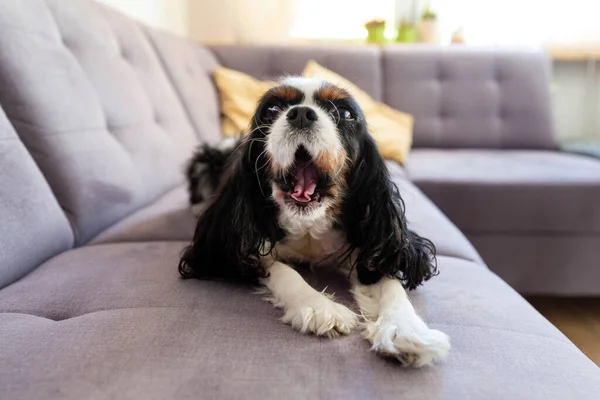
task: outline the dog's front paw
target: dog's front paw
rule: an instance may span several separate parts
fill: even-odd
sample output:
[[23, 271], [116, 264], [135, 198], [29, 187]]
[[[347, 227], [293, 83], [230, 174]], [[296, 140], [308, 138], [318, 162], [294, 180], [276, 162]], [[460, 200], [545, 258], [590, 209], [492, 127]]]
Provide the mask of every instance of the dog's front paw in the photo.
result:
[[406, 323], [406, 321], [397, 321], [392, 318], [381, 317], [375, 322], [368, 320], [365, 324], [364, 336], [372, 345], [372, 349], [381, 355], [396, 358], [405, 366], [420, 367], [430, 365], [445, 358], [451, 348], [448, 336], [442, 332], [434, 329], [430, 329], [422, 323]]
[[298, 304], [286, 309], [282, 320], [300, 332], [305, 333], [310, 333], [321, 336], [334, 337], [350, 333], [356, 326], [358, 322], [357, 315], [349, 309], [343, 305], [338, 303], [319, 293]]

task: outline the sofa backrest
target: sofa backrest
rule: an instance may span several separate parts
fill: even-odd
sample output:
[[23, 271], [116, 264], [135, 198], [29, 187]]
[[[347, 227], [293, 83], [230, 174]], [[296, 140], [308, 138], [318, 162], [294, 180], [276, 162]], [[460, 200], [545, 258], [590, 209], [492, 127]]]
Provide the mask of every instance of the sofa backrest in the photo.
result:
[[208, 123], [197, 131], [159, 56], [144, 27], [112, 10], [88, 0], [38, 0], [34, 1], [4, 0], [0, 2], [0, 102], [21, 139], [43, 172], [75, 229], [77, 245], [86, 242], [103, 229], [184, 181], [183, 166], [200, 137], [216, 137], [218, 122]]
[[220, 113], [218, 93], [212, 78], [213, 71], [219, 64], [214, 54], [205, 47], [173, 35], [154, 29], [146, 27], [146, 32], [153, 44], [174, 86], [201, 141], [212, 143], [218, 142], [221, 137]]
[[413, 114], [415, 118], [414, 147], [521, 148], [549, 149], [555, 147], [549, 91], [550, 73], [550, 63], [547, 56], [541, 51], [455, 47], [420, 47], [388, 46], [383, 48], [382, 63], [384, 87], [384, 101], [393, 107]]
[[73, 234], [66, 218], [40, 171], [9, 123], [2, 109], [0, 107], [0, 289], [20, 278], [50, 257], [71, 247], [73, 243]]
[[415, 116], [414, 147], [481, 148], [521, 148], [552, 149], [556, 147], [553, 128], [549, 97], [550, 63], [544, 52], [519, 49], [491, 49], [454, 46], [450, 47], [406, 46], [391, 45], [381, 48], [369, 46], [235, 46], [216, 46], [211, 48], [223, 66], [242, 71], [260, 79], [274, 79], [284, 74], [300, 74], [308, 60], [313, 59], [352, 81], [375, 98]]
[[382, 71], [380, 67], [380, 60], [381, 54], [378, 48], [374, 46], [284, 46], [276, 45], [272, 46], [260, 45], [253, 46], [240, 45], [210, 47], [221, 64], [225, 67], [241, 71], [257, 78], [265, 80], [274, 80], [286, 74], [300, 75], [309, 60], [314, 60], [323, 66], [336, 72], [355, 83], [377, 100], [381, 100], [383, 95], [382, 80]]

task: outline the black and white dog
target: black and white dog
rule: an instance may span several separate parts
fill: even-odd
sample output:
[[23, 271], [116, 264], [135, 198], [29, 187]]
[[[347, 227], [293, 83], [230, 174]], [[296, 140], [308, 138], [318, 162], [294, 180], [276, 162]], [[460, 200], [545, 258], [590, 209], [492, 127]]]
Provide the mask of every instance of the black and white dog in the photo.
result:
[[300, 332], [333, 337], [350, 332], [360, 322], [356, 314], [327, 295], [312, 288], [291, 265], [308, 262], [314, 266], [333, 265], [347, 271], [353, 286], [353, 293], [364, 319], [364, 335], [378, 353], [397, 358], [404, 364], [419, 367], [444, 358], [450, 349], [449, 339], [444, 333], [427, 327], [411, 305], [405, 289], [414, 289], [437, 273], [434, 245], [407, 228], [403, 202], [371, 137], [362, 111], [347, 91], [323, 81], [289, 76], [264, 95], [254, 115], [251, 131], [238, 142], [216, 147], [203, 146], [195, 155], [188, 167], [191, 203], [206, 205], [198, 220], [193, 243], [184, 251], [179, 266], [182, 277], [203, 279], [218, 278], [243, 280], [260, 284], [268, 294], [267, 299], [284, 311], [283, 320]]

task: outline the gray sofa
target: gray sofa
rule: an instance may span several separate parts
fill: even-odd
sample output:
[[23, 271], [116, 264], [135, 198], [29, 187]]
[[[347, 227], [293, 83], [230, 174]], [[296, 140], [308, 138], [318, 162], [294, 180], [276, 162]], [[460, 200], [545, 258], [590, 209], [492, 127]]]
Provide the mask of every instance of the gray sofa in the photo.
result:
[[[101, 6], [84, 0], [4, 0], [0, 2], [0, 284], [0, 399], [159, 399], [182, 398], [393, 399], [397, 398], [458, 399], [600, 399], [600, 374], [598, 368], [484, 263], [522, 291], [598, 295], [600, 271], [594, 268], [600, 222], [600, 161], [555, 152], [547, 96], [548, 68], [543, 53], [515, 51], [349, 47], [222, 47], [210, 49], [145, 27]], [[415, 307], [430, 325], [451, 335], [453, 350], [445, 363], [422, 370], [409, 370], [375, 356], [358, 333], [332, 340], [301, 335], [277, 320], [281, 314], [254, 294], [252, 288], [217, 282], [180, 280], [176, 269], [179, 253], [191, 238], [195, 222], [188, 205], [182, 166], [197, 143], [219, 141], [219, 107], [210, 72], [219, 64], [245, 71], [263, 79], [300, 71], [310, 58], [352, 79], [371, 95], [416, 116], [415, 147], [406, 168], [389, 161], [389, 168], [404, 197], [413, 229], [436, 242], [441, 274], [410, 295]], [[332, 286], [343, 302], [352, 303], [347, 288], [324, 272], [306, 276], [316, 287]], [[468, 235], [478, 252], [438, 206]]]

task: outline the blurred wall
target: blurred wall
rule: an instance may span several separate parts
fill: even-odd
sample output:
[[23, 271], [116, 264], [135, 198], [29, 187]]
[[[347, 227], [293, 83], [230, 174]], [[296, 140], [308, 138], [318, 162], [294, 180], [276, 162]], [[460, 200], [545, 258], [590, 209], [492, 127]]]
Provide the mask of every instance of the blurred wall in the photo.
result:
[[552, 91], [554, 116], [556, 129], [560, 139], [565, 142], [580, 141], [600, 140], [600, 64], [593, 60], [588, 61], [570, 61], [566, 62], [560, 61], [554, 62], [553, 87]]
[[272, 43], [283, 42], [289, 39], [289, 30], [293, 20], [294, 12], [298, 0], [95, 0], [115, 8], [130, 16], [147, 24], [205, 43], [253, 43], [268, 42]]
[[195, 0], [95, 0], [112, 7], [130, 16], [147, 24], [179, 35], [188, 36], [189, 30], [189, 4], [197, 2]]
[[288, 40], [290, 27], [292, 23], [298, 0], [190, 0], [188, 9], [189, 17], [189, 35], [192, 39], [205, 43], [217, 44], [230, 43], [280, 43]]

